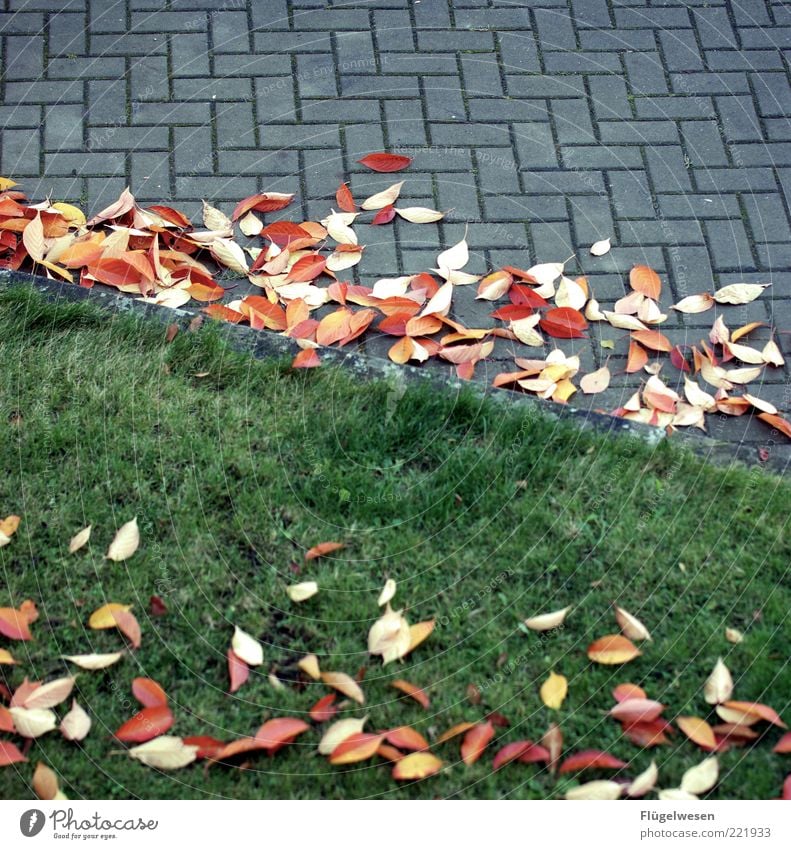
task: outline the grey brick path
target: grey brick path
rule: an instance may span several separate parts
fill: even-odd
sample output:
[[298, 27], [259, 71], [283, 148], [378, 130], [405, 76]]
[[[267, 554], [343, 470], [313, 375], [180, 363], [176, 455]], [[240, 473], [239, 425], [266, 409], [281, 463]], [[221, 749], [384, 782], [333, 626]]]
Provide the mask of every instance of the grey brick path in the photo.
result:
[[[791, 4], [761, 0], [547, 0], [514, 3], [495, 0], [355, 0], [1, 0], [2, 80], [0, 84], [0, 171], [21, 180], [29, 195], [78, 200], [96, 211], [130, 183], [140, 201], [170, 201], [197, 217], [201, 197], [226, 205], [258, 190], [298, 190], [301, 206], [286, 210], [285, 217], [325, 215], [339, 181], [349, 175], [355, 196], [362, 197], [394, 181], [391, 176], [367, 173], [354, 161], [371, 150], [401, 149], [415, 158], [406, 178], [405, 198], [452, 211], [439, 225], [357, 228], [367, 249], [361, 280], [431, 268], [438, 246], [459, 240], [466, 224], [474, 256], [467, 270], [481, 272], [498, 264], [561, 260], [577, 252], [567, 270], [585, 271], [600, 302], [622, 295], [627, 271], [635, 261], [656, 267], [666, 283], [665, 301], [739, 280], [774, 284], [760, 301], [723, 312], [729, 327], [759, 319], [791, 332], [791, 88]], [[709, 416], [710, 435], [791, 453], [763, 422]], [[579, 349], [586, 370], [604, 362], [599, 336], [617, 341], [610, 367], [621, 368], [626, 348], [621, 332], [596, 326], [592, 341], [562, 342], [564, 350]], [[671, 315], [662, 330], [678, 342], [697, 343], [717, 314]], [[753, 391], [789, 412], [791, 393], [787, 370], [770, 369]], [[489, 325], [490, 304], [473, 303], [472, 288], [460, 295], [457, 316], [472, 326]], [[640, 380], [620, 374], [595, 406], [612, 409]], [[589, 243], [612, 235], [615, 248], [598, 260], [586, 255]], [[513, 351], [511, 343], [498, 342], [488, 376], [501, 369]], [[783, 350], [791, 355], [791, 333], [778, 336]], [[385, 339], [367, 343], [374, 354], [386, 351]]]

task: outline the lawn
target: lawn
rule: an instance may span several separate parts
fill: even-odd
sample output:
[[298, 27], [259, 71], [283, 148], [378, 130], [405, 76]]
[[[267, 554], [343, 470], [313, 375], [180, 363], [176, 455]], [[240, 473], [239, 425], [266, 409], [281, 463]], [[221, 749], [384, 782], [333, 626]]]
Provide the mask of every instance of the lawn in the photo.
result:
[[[0, 797], [31, 798], [30, 780], [36, 760], [52, 766], [69, 798], [559, 797], [576, 781], [606, 776], [601, 772], [555, 778], [535, 765], [513, 764], [492, 772], [492, 753], [510, 740], [540, 739], [551, 720], [561, 724], [567, 752], [600, 747], [629, 762], [632, 776], [656, 759], [662, 787], [677, 787], [683, 772], [706, 756], [679, 732], [668, 746], [642, 751], [607, 716], [615, 684], [631, 680], [667, 706], [664, 716], [693, 715], [717, 719], [703, 699], [702, 684], [720, 655], [734, 674], [736, 699], [766, 702], [790, 720], [788, 484], [757, 469], [714, 467], [670, 444], [654, 445], [582, 431], [521, 406], [498, 405], [477, 395], [354, 381], [332, 368], [299, 371], [232, 352], [213, 326], [166, 341], [163, 325], [100, 312], [86, 305], [49, 304], [29, 289], [0, 291], [3, 440], [0, 515], [20, 514], [20, 530], [1, 552], [0, 607], [32, 598], [42, 611], [29, 644], [0, 639], [20, 665], [0, 667], [10, 687], [75, 671], [60, 655], [116, 651], [125, 644], [117, 630], [88, 631], [87, 616], [106, 601], [132, 603], [142, 627], [142, 646], [105, 671], [79, 671], [75, 695], [94, 721], [83, 744], [68, 743], [55, 731], [34, 741], [25, 764], [0, 768]], [[381, 759], [334, 768], [314, 752], [322, 730], [312, 729], [272, 758], [254, 753], [243, 769], [221, 764], [163, 773], [128, 759], [110, 735], [137, 709], [129, 689], [133, 676], [151, 676], [168, 690], [179, 735], [208, 734], [226, 740], [253, 733], [268, 716], [302, 716], [327, 689], [296, 674], [296, 660], [315, 651], [324, 669], [365, 672], [366, 707], [349, 706], [342, 715], [368, 716], [371, 730], [412, 724], [431, 740], [452, 725], [498, 711], [510, 721], [477, 764], [461, 764], [458, 738], [435, 748], [447, 767], [423, 782], [398, 785]], [[721, 777], [710, 798], [776, 798], [789, 764], [771, 749], [780, 731], [760, 725], [761, 741], [720, 755]], [[410, 621], [438, 619], [433, 634], [404, 661], [384, 666], [366, 653], [366, 633], [380, 613], [376, 598], [387, 576], [398, 581], [395, 607], [407, 607]], [[584, 651], [595, 638], [617, 632], [611, 602], [618, 601], [653, 632], [640, 657], [622, 667], [592, 664]], [[225, 655], [235, 624], [264, 643], [265, 661], [235, 695], [229, 695]], [[102, 557], [116, 529], [137, 515], [142, 547], [129, 560], [117, 564]], [[552, 669], [568, 677], [570, 694], [559, 711], [543, 706], [538, 689]], [[523, 618], [574, 604], [563, 628], [540, 635], [523, 628]], [[389, 686], [394, 678], [406, 678], [427, 690], [432, 704], [427, 711]], [[300, 605], [288, 600], [288, 584], [316, 579], [320, 594]], [[304, 550], [327, 539], [346, 543], [336, 554], [305, 563]], [[90, 547], [69, 555], [68, 539], [89, 522], [94, 527]], [[157, 618], [148, 613], [151, 594], [160, 595], [169, 612]], [[743, 643], [726, 642], [725, 627], [742, 630]], [[469, 699], [469, 684], [476, 686], [483, 700]], [[270, 671], [287, 686], [272, 687]]]

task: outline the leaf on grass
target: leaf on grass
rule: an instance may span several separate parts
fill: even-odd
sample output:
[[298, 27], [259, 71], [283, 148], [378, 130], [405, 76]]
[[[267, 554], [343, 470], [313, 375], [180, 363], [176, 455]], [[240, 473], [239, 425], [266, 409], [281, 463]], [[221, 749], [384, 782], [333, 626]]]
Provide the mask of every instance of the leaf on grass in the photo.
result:
[[364, 694], [358, 683], [346, 673], [329, 671], [321, 673], [321, 678], [322, 682], [331, 687], [332, 687], [359, 704], [365, 704], [365, 699]]
[[565, 758], [559, 769], [559, 774], [564, 774], [581, 771], [588, 769], [619, 769], [628, 765], [625, 762], [604, 751], [593, 749], [587, 749], [573, 754]]
[[370, 654], [381, 656], [385, 664], [405, 656], [410, 649], [411, 636], [409, 623], [403, 616], [402, 611], [393, 611], [388, 604], [384, 613], [371, 627], [368, 634], [368, 650]]
[[542, 701], [548, 708], [556, 710], [560, 708], [568, 692], [568, 685], [566, 677], [551, 671], [549, 676], [540, 688], [540, 696]]
[[321, 755], [329, 755], [345, 740], [355, 734], [361, 733], [367, 718], [347, 718], [339, 720], [331, 725], [325, 732], [319, 743], [318, 750]]
[[615, 618], [624, 635], [631, 640], [644, 640], [651, 641], [650, 633], [641, 621], [621, 607], [615, 605]]
[[50, 767], [39, 761], [34, 772], [31, 783], [34, 791], [39, 799], [48, 801], [65, 798], [60, 790], [57, 774]]
[[715, 749], [717, 744], [714, 733], [708, 722], [701, 718], [692, 716], [680, 716], [676, 721], [679, 728], [693, 743], [708, 751]]
[[91, 654], [64, 656], [64, 659], [84, 669], [92, 671], [103, 669], [117, 663], [124, 654], [123, 650], [118, 652], [102, 654]]
[[28, 618], [19, 610], [13, 608], [3, 607], [0, 610], [0, 634], [10, 639], [26, 641], [33, 639], [30, 632]]
[[627, 795], [632, 798], [641, 798], [654, 789], [658, 778], [658, 768], [653, 760], [648, 768], [638, 775], [628, 786], [626, 790]]
[[17, 763], [22, 763], [27, 762], [27, 758], [22, 753], [15, 744], [7, 740], [0, 740], [0, 767], [8, 766]]
[[410, 643], [408, 653], [412, 651], [428, 638], [433, 631], [435, 626], [435, 619], [420, 622], [410, 626]]
[[687, 770], [683, 775], [680, 787], [681, 790], [698, 796], [707, 792], [712, 789], [717, 782], [719, 775], [719, 765], [716, 757], [709, 757], [697, 765]]
[[334, 703], [336, 700], [336, 693], [330, 693], [317, 701], [310, 709], [309, 714], [312, 720], [316, 722], [325, 722], [332, 718], [338, 712], [338, 708]]
[[616, 800], [620, 798], [624, 791], [624, 785], [613, 781], [603, 780], [598, 780], [585, 783], [576, 787], [572, 788], [565, 793], [565, 800]]
[[137, 713], [117, 730], [114, 736], [121, 742], [143, 743], [167, 732], [172, 726], [174, 722], [173, 714], [167, 705], [160, 704], [152, 707], [146, 707]]
[[106, 558], [115, 562], [120, 562], [132, 556], [138, 549], [140, 542], [139, 530], [136, 517], [121, 526], [117, 532], [107, 551]]
[[143, 677], [135, 677], [132, 682], [132, 692], [135, 698], [145, 707], [152, 707], [167, 704], [168, 700], [166, 693], [160, 684], [152, 679]]
[[257, 666], [263, 664], [263, 648], [259, 642], [245, 631], [235, 626], [234, 634], [231, 642], [231, 646], [236, 656], [250, 666]]
[[391, 682], [391, 686], [397, 689], [417, 702], [425, 709], [428, 709], [430, 705], [430, 699], [424, 690], [417, 686], [403, 679], [397, 679]]
[[596, 640], [588, 646], [587, 655], [591, 661], [605, 665], [613, 665], [626, 663], [641, 655], [640, 650], [627, 638], [621, 635], [608, 635]]
[[118, 610], [112, 614], [118, 630], [126, 636], [133, 648], [138, 649], [141, 644], [141, 632], [139, 624], [135, 616], [128, 610]]
[[283, 746], [291, 742], [298, 736], [308, 730], [310, 726], [302, 720], [290, 717], [278, 717], [267, 721], [256, 732], [255, 738], [268, 752], [273, 753]]
[[441, 770], [443, 762], [430, 752], [415, 752], [401, 759], [394, 767], [392, 773], [393, 778], [397, 780], [417, 780], [433, 776]]
[[384, 734], [358, 732], [351, 735], [341, 742], [330, 754], [329, 762], [333, 765], [342, 765], [359, 762], [373, 757], [377, 752], [384, 739]]
[[298, 664], [298, 668], [311, 678], [316, 681], [320, 680], [321, 674], [318, 659], [315, 654], [309, 654], [301, 658]]
[[428, 741], [415, 729], [410, 726], [400, 726], [386, 732], [385, 737], [386, 741], [400, 749], [411, 751], [421, 751], [429, 749]]
[[43, 709], [57, 706], [70, 696], [76, 679], [72, 677], [62, 677], [49, 682], [38, 687], [22, 702], [20, 706], [30, 709]]
[[338, 550], [344, 548], [345, 544], [340, 542], [323, 542], [314, 546], [307, 551], [304, 558], [307, 561], [313, 560], [319, 557], [324, 556]]
[[571, 609], [571, 605], [565, 608], [526, 619], [524, 622], [525, 626], [531, 630], [540, 632], [552, 629], [562, 625], [568, 613]]
[[74, 553], [85, 546], [88, 542], [90, 538], [92, 528], [92, 524], [84, 528], [71, 538], [69, 545], [69, 552]]
[[14, 706], [8, 709], [13, 719], [16, 732], [21, 736], [33, 739], [54, 730], [57, 724], [57, 715], [50, 709], [27, 709], [23, 707]]
[[610, 710], [610, 715], [619, 721], [630, 724], [642, 722], [650, 722], [658, 718], [664, 709], [664, 705], [659, 702], [642, 697], [627, 698], [620, 702]]
[[297, 603], [305, 601], [311, 598], [317, 594], [319, 590], [317, 582], [313, 581], [308, 581], [288, 586], [286, 591], [291, 601]]
[[486, 722], [477, 724], [468, 730], [461, 745], [461, 754], [462, 760], [468, 767], [476, 762], [483, 754], [486, 748], [494, 737], [494, 728], [490, 720]]
[[128, 750], [129, 756], [150, 767], [166, 770], [182, 768], [196, 760], [199, 747], [195, 745], [187, 745], [180, 737], [162, 736]]
[[71, 741], [81, 741], [86, 737], [90, 730], [92, 722], [89, 716], [74, 698], [70, 711], [63, 718], [60, 724], [60, 731], [65, 739]]
[[718, 658], [713, 670], [704, 685], [704, 698], [708, 704], [715, 705], [728, 701], [732, 695], [733, 689], [733, 680], [730, 672], [721, 658]]

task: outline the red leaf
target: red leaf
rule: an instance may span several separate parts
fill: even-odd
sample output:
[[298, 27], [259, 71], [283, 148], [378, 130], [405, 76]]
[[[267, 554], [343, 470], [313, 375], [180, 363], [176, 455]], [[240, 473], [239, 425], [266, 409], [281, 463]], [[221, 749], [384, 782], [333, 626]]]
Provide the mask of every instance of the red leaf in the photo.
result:
[[466, 734], [462, 743], [461, 750], [462, 761], [468, 766], [474, 763], [479, 759], [494, 736], [494, 728], [491, 722], [487, 721], [473, 726]]
[[168, 610], [164, 602], [160, 596], [156, 595], [152, 595], [149, 604], [149, 609], [152, 616], [163, 616], [167, 614]]
[[371, 170], [382, 173], [389, 173], [404, 170], [413, 161], [410, 157], [383, 152], [369, 154], [357, 161]]
[[587, 769], [619, 769], [626, 766], [626, 763], [603, 751], [594, 749], [590, 749], [581, 751], [571, 755], [564, 760], [559, 769], [560, 774], [579, 771]]
[[261, 232], [260, 236], [273, 242], [281, 248], [298, 239], [310, 239], [310, 233], [306, 230], [293, 222], [283, 221], [276, 221], [264, 227]]
[[342, 183], [336, 192], [336, 201], [340, 210], [347, 212], [355, 212], [357, 207], [347, 183]]
[[645, 748], [650, 748], [655, 746], [662, 745], [669, 742], [665, 732], [670, 730], [667, 722], [660, 719], [649, 722], [645, 722], [626, 724], [622, 725], [625, 736], [636, 745]]
[[515, 284], [511, 286], [508, 294], [510, 300], [513, 305], [524, 306], [529, 306], [537, 308], [549, 307], [549, 302], [527, 286]]
[[188, 228], [192, 226], [191, 220], [182, 212], [171, 207], [167, 206], [154, 205], [154, 206], [147, 207], [147, 211], [152, 212], [161, 218], [182, 228]]
[[136, 714], [116, 731], [114, 735], [120, 742], [143, 743], [163, 734], [171, 728], [174, 722], [174, 716], [167, 705], [160, 704], [152, 707], [147, 707]]
[[338, 711], [338, 707], [334, 705], [336, 698], [336, 693], [331, 693], [317, 701], [310, 710], [309, 714], [312, 720], [316, 722], [325, 722], [332, 718]]
[[183, 744], [197, 746], [198, 750], [195, 756], [199, 759], [210, 758], [216, 758], [217, 754], [225, 747], [224, 743], [210, 736], [202, 735], [197, 735], [183, 738]]
[[551, 308], [540, 321], [539, 325], [549, 335], [558, 338], [580, 338], [584, 337], [582, 330], [586, 329], [588, 325], [586, 320], [580, 312], [570, 307]]
[[784, 781], [781, 796], [780, 798], [783, 800], [791, 800], [791, 774], [789, 774]]
[[541, 744], [532, 744], [519, 758], [519, 763], [549, 763], [551, 756], [549, 750]]
[[522, 740], [509, 743], [497, 752], [493, 761], [493, 769], [496, 770], [512, 762], [521, 758], [534, 744], [528, 740]]
[[375, 215], [371, 222], [372, 225], [381, 225], [389, 223], [394, 219], [396, 213], [393, 205], [388, 205], [379, 210]]
[[14, 743], [4, 740], [0, 740], [0, 767], [6, 766], [17, 763], [26, 762], [27, 758], [23, 755]]
[[234, 222], [247, 212], [251, 210], [255, 210], [261, 212], [267, 212], [276, 211], [284, 208], [290, 204], [293, 199], [293, 194], [282, 197], [272, 197], [268, 192], [251, 196], [244, 199], [238, 203], [233, 212], [231, 217]]
[[684, 372], [690, 372], [691, 368], [684, 355], [683, 351], [687, 346], [682, 346], [678, 345], [673, 347], [670, 353], [670, 359], [673, 365], [678, 369]]
[[132, 680], [132, 692], [136, 699], [145, 707], [153, 707], [159, 705], [166, 705], [168, 700], [165, 692], [159, 683], [149, 678], [138, 677]]
[[528, 317], [533, 314], [534, 310], [530, 305], [519, 305], [513, 304], [501, 307], [489, 315], [493, 318], [506, 321], [513, 321]]
[[231, 647], [227, 652], [228, 669], [230, 680], [229, 692], [233, 694], [248, 680], [250, 669], [246, 662], [237, 656]]

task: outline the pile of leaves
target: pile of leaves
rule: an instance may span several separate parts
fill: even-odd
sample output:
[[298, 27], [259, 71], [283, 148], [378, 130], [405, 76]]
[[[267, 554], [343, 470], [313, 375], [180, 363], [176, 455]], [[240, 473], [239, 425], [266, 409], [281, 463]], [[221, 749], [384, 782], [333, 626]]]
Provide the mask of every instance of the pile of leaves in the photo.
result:
[[[339, 279], [361, 262], [365, 251], [352, 225], [368, 213], [367, 223], [383, 227], [397, 218], [416, 224], [440, 221], [445, 213], [424, 207], [398, 206], [403, 180], [357, 203], [345, 182], [336, 191], [336, 206], [320, 221], [263, 220], [260, 216], [285, 210], [295, 199], [291, 193], [263, 192], [240, 200], [230, 217], [204, 201], [202, 229], [196, 228], [185, 214], [167, 205], [140, 206], [127, 188], [116, 201], [88, 220], [77, 207], [66, 203], [30, 203], [12, 180], [0, 177], [0, 267], [18, 269], [26, 265], [47, 276], [89, 287], [100, 282], [160, 306], [178, 308], [193, 300], [207, 304], [202, 311], [214, 319], [279, 333], [293, 339], [300, 349], [293, 367], [312, 368], [321, 364], [321, 348], [347, 345], [371, 329], [395, 339], [387, 355], [397, 364], [419, 364], [435, 357], [452, 365], [460, 379], [472, 379], [477, 364], [491, 356], [496, 337], [541, 350], [539, 357], [515, 357], [515, 370], [498, 374], [492, 384], [565, 404], [578, 391], [592, 395], [607, 390], [612, 376], [608, 365], [580, 376], [580, 359], [556, 347], [545, 356], [546, 336], [554, 340], [584, 338], [590, 322], [603, 322], [629, 334], [626, 374], [646, 374], [645, 384], [620, 407], [602, 412], [667, 429], [692, 426], [705, 430], [705, 414], [743, 415], [750, 412], [791, 439], [791, 424], [772, 403], [747, 390], [767, 369], [784, 367], [783, 355], [772, 337], [760, 349], [743, 341], [764, 322], [752, 322], [730, 330], [720, 314], [698, 345], [675, 345], [656, 328], [668, 318], [661, 305], [662, 280], [651, 267], [635, 264], [628, 277], [630, 292], [605, 310], [591, 293], [586, 277], [569, 278], [563, 262], [540, 262], [526, 269], [508, 265], [478, 276], [464, 271], [470, 257], [466, 237], [437, 255], [435, 268], [399, 277], [378, 279], [371, 288]], [[670, 308], [682, 313], [701, 313], [721, 304], [746, 305], [760, 296], [766, 284], [740, 283], [686, 297]], [[477, 299], [505, 302], [489, 315], [499, 323], [483, 328], [469, 328], [450, 317], [457, 287], [477, 284]], [[227, 293], [212, 270], [211, 262], [244, 278], [263, 292], [220, 302]], [[376, 172], [399, 172], [410, 165], [410, 157], [375, 152], [359, 161]], [[666, 363], [683, 373], [683, 395], [660, 375]], [[601, 257], [611, 249], [609, 238], [590, 245], [589, 254]], [[243, 247], [235, 231], [261, 244]]]
[[[329, 691], [304, 710], [304, 716], [271, 717], [249, 735], [223, 741], [197, 730], [181, 737], [169, 733], [177, 720], [164, 687], [152, 678], [133, 677], [130, 690], [141, 707], [112, 735], [130, 758], [158, 770], [179, 770], [201, 761], [205, 767], [245, 768], [257, 754], [272, 756], [295, 741], [313, 737], [318, 752], [337, 768], [364, 762], [383, 763], [398, 782], [417, 781], [436, 775], [448, 765], [436, 751], [460, 739], [459, 760], [468, 767], [493, 750], [491, 769], [531, 767], [559, 776], [575, 775], [577, 781], [564, 794], [567, 799], [600, 799], [639, 798], [655, 791], [661, 800], [696, 799], [714, 789], [719, 777], [718, 754], [731, 748], [762, 744], [766, 735], [755, 730], [759, 725], [787, 728], [778, 713], [767, 704], [734, 699], [734, 680], [721, 658], [702, 686], [702, 700], [710, 709], [707, 716], [677, 716], [674, 724], [663, 716], [668, 706], [650, 698], [642, 687], [626, 681], [614, 687], [609, 717], [621, 725], [625, 738], [641, 749], [667, 745], [678, 731], [707, 757], [684, 773], [679, 787], [661, 787], [656, 762], [636, 775], [630, 775], [628, 763], [601, 749], [567, 750], [562, 725], [552, 721], [537, 739], [507, 740], [509, 719], [498, 711], [480, 716], [481, 695], [473, 684], [465, 693], [475, 715], [429, 740], [417, 728], [407, 725], [372, 729], [369, 715], [356, 715], [366, 703], [363, 669], [353, 676], [343, 671], [322, 671], [317, 654], [307, 652], [298, 663], [298, 677], [290, 684], [316, 683]], [[72, 695], [78, 677], [66, 673], [45, 681], [24, 680], [10, 687], [10, 673], [18, 664], [10, 649], [0, 648], [0, 734], [0, 767], [26, 763], [38, 737], [59, 731], [66, 745], [78, 745], [92, 731], [93, 717]], [[398, 589], [394, 580], [387, 579], [376, 603], [384, 610], [368, 631], [368, 653], [386, 666], [417, 650], [432, 635], [435, 619], [410, 624], [403, 611], [391, 608]], [[128, 643], [116, 652], [66, 654], [60, 661], [94, 675], [119, 663], [127, 653], [142, 649], [142, 633], [130, 604], [110, 602], [93, 611], [86, 624], [92, 630], [117, 629]], [[645, 624], [622, 607], [614, 606], [614, 619], [620, 631], [595, 638], [585, 649], [591, 663], [617, 667], [635, 660], [653, 640]], [[246, 684], [250, 669], [264, 663], [264, 650], [259, 640], [235, 626], [228, 650], [229, 696]], [[38, 614], [36, 604], [27, 599], [18, 608], [0, 607], [0, 636], [8, 641], [31, 641]], [[123, 562], [134, 556], [141, 542], [137, 522], [133, 518], [117, 531], [105, 554], [112, 562]], [[56, 772], [39, 760], [30, 784], [41, 799], [65, 799]], [[560, 710], [570, 688], [566, 677], [552, 670], [539, 689], [542, 702], [551, 710]], [[563, 626], [573, 608], [540, 613], [523, 621], [527, 631], [541, 633]], [[428, 711], [432, 682], [420, 684], [394, 677], [390, 686]], [[289, 587], [288, 594], [293, 604], [302, 604], [320, 591], [317, 582], [309, 581]], [[11, 544], [21, 519], [11, 515], [0, 523], [2, 545]], [[89, 525], [72, 538], [68, 547], [75, 556], [88, 544], [92, 530]], [[307, 551], [306, 563], [342, 547], [339, 542], [324, 542]], [[774, 743], [774, 753], [791, 753], [791, 732], [787, 732]], [[151, 598], [151, 616], [166, 616], [168, 612], [160, 597]], [[269, 679], [276, 692], [290, 686], [271, 673]], [[780, 791], [780, 798], [791, 799], [791, 774]], [[743, 639], [739, 632], [729, 628], [724, 637], [734, 643]], [[60, 715], [54, 710], [71, 699], [69, 708]], [[590, 774], [611, 776], [588, 779]]]

